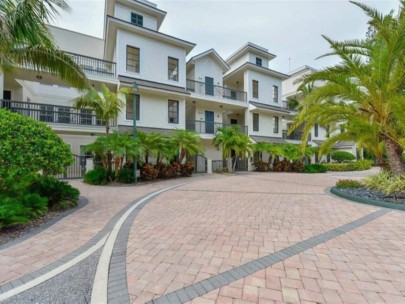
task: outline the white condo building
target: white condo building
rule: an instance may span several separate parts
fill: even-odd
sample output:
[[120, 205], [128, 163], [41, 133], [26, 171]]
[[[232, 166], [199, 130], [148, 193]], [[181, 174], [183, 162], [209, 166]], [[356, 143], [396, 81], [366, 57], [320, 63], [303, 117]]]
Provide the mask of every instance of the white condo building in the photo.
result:
[[[291, 76], [271, 69], [271, 62], [276, 56], [263, 47], [248, 42], [226, 59], [222, 58], [215, 50], [211, 49], [187, 59], [196, 44], [160, 32], [159, 29], [167, 14], [155, 5], [147, 0], [106, 0], [104, 32], [104, 40], [53, 26], [49, 27], [60, 49], [69, 52], [86, 73], [93, 86], [98, 89], [104, 84], [114, 91], [123, 86], [137, 86], [137, 127], [147, 132], [169, 132], [174, 129], [189, 129], [198, 132], [203, 140], [205, 157], [212, 160], [222, 160], [222, 153], [212, 145], [212, 140], [218, 127], [236, 125], [255, 142], [284, 143], [300, 143], [302, 133], [298, 131], [287, 136], [288, 127], [297, 112], [293, 109], [289, 109], [287, 99], [300, 98], [295, 80], [311, 70], [308, 66], [293, 72]], [[69, 145], [74, 154], [83, 155], [85, 146], [94, 141], [95, 137], [105, 132], [104, 127], [91, 110], [77, 110], [73, 108], [71, 100], [82, 93], [69, 87], [56, 78], [46, 74], [39, 74], [33, 71], [18, 69], [0, 76], [0, 89], [3, 98], [0, 105], [47, 123]], [[119, 133], [132, 130], [133, 119], [132, 112], [133, 105], [131, 98], [113, 126]], [[311, 135], [311, 145], [319, 145], [326, 136], [325, 128], [319, 127]], [[353, 143], [342, 143], [337, 149], [353, 149]], [[243, 169], [250, 169], [253, 162], [247, 161]]]

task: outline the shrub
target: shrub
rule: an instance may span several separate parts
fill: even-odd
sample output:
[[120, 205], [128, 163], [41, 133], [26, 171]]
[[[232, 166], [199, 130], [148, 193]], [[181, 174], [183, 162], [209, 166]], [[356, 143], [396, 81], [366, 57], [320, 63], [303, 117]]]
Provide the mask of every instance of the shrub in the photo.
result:
[[344, 163], [329, 163], [324, 165], [327, 166], [327, 167], [329, 171], [336, 171], [340, 172], [349, 171], [361, 171], [370, 169], [372, 164], [372, 161], [368, 160], [359, 160], [359, 161]]
[[269, 163], [262, 161], [258, 161], [254, 163], [256, 164], [255, 165], [256, 169], [254, 169], [258, 172], [265, 172], [269, 171], [270, 167], [269, 168]]
[[141, 169], [141, 179], [145, 181], [151, 181], [155, 180], [158, 176], [159, 172], [158, 171], [152, 164], [149, 163], [145, 163]]
[[387, 187], [385, 186], [390, 184], [392, 180], [392, 175], [386, 171], [381, 171], [380, 173], [367, 177], [363, 180], [364, 185], [369, 189], [376, 190], [384, 192], [384, 189]]
[[108, 182], [107, 170], [106, 169], [101, 167], [102, 168], [97, 168], [89, 171], [85, 174], [84, 178], [84, 182], [94, 185], [106, 185]]
[[362, 184], [358, 181], [354, 180], [350, 180], [346, 179], [347, 180], [339, 180], [336, 184], [337, 187], [340, 188], [358, 188], [362, 187]]
[[133, 169], [127, 168], [124, 167], [119, 170], [117, 174], [117, 181], [127, 184], [134, 183], [135, 180], [134, 175]]
[[395, 195], [393, 196], [400, 195], [404, 195], [405, 193], [405, 176], [393, 176], [390, 182], [391, 183], [388, 183], [383, 185], [384, 187], [383, 192], [387, 194], [388, 195]]
[[304, 169], [304, 173], [324, 173], [328, 171], [328, 167], [322, 164], [312, 164], [308, 165], [305, 165]]
[[11, 200], [7, 201], [10, 198], [0, 197], [0, 229], [8, 227], [15, 225], [28, 223], [31, 217], [28, 209], [21, 204], [16, 203]]
[[171, 165], [171, 169], [172, 175], [173, 177], [177, 177], [180, 173], [181, 165], [179, 163], [175, 162], [174, 161]]
[[[34, 174], [42, 170], [47, 173], [51, 174], [55, 174], [63, 172], [65, 167], [73, 162], [72, 155], [70, 149], [54, 131], [43, 123], [16, 113], [11, 112], [6, 109], [1, 109], [0, 115], [0, 192], [5, 193], [18, 181], [23, 177]], [[20, 192], [26, 190], [22, 188]]]
[[344, 151], [334, 151], [336, 152], [332, 152], [331, 156], [333, 160], [334, 160], [340, 163], [346, 161], [351, 161], [356, 159], [356, 158], [352, 153]]
[[48, 209], [65, 209], [74, 207], [78, 205], [80, 192], [75, 188], [70, 185], [65, 181], [61, 181], [52, 176], [43, 176], [36, 182], [30, 187], [30, 191], [37, 193], [41, 196], [48, 198]]
[[188, 161], [184, 164], [181, 164], [180, 167], [180, 175], [184, 177], [190, 177], [194, 171], [194, 166], [192, 162]]
[[304, 165], [302, 161], [298, 161], [293, 163], [292, 168], [293, 172], [295, 172], [302, 173], [304, 170]]
[[11, 226], [21, 224], [25, 224], [29, 222], [29, 220], [37, 217], [46, 213], [48, 209], [47, 205], [48, 199], [42, 197], [36, 193], [26, 193], [16, 197], [2, 196], [0, 198], [0, 229]]

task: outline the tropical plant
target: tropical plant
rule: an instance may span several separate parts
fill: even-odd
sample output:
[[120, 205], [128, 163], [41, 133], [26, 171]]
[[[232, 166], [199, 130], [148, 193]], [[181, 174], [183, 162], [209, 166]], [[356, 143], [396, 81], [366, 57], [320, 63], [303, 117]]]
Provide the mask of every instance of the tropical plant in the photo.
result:
[[[322, 85], [305, 97], [300, 111], [290, 132], [299, 127], [305, 122], [304, 129], [303, 145], [305, 145], [311, 129], [316, 123], [323, 125], [334, 125], [345, 123], [349, 131], [363, 129], [367, 137], [371, 137], [376, 134], [380, 142], [384, 142], [390, 166], [393, 173], [399, 175], [404, 173], [405, 167], [401, 157], [404, 145], [405, 115], [405, 96], [404, 92], [405, 74], [405, 1], [401, 0], [398, 15], [391, 12], [385, 15], [363, 4], [353, 2], [369, 16], [369, 24], [376, 31], [369, 39], [338, 42], [324, 36], [333, 51], [323, 56], [337, 55], [342, 61], [334, 66], [326, 68], [305, 76], [302, 80], [302, 86], [319, 81], [326, 82]], [[338, 141], [348, 135], [338, 135], [333, 137], [328, 141]]]
[[354, 180], [344, 179], [346, 180], [340, 180], [336, 183], [336, 187], [339, 188], [361, 188], [363, 186], [360, 181]]
[[69, 55], [58, 49], [50, 32], [47, 26], [51, 21], [58, 17], [61, 11], [69, 11], [69, 7], [66, 1], [62, 0], [1, 0], [0, 5], [0, 72], [8, 71], [12, 71], [19, 67], [32, 69], [38, 72], [43, 72], [52, 74], [59, 77], [74, 87], [81, 89], [89, 87], [89, 83], [84, 73]]
[[99, 167], [101, 168], [96, 168], [87, 172], [86, 173], [84, 176], [84, 182], [93, 185], [105, 185], [109, 182], [107, 174], [107, 170], [103, 167]]
[[97, 119], [101, 121], [105, 126], [106, 134], [109, 135], [110, 134], [111, 122], [118, 117], [119, 114], [125, 106], [126, 101], [121, 98], [123, 96], [126, 98], [133, 93], [133, 88], [127, 87], [123, 87], [119, 89], [116, 93], [110, 91], [104, 83], [101, 87], [101, 91], [100, 93], [93, 88], [87, 91], [82, 95], [78, 97], [73, 100], [73, 106], [78, 109], [90, 109], [94, 110]]
[[304, 166], [304, 173], [324, 173], [328, 171], [328, 169], [325, 165], [321, 164], [309, 164]]
[[175, 146], [177, 146], [180, 152], [179, 157], [179, 162], [181, 165], [187, 156], [193, 156], [202, 152], [201, 138], [199, 136], [196, 132], [187, 130], [174, 130], [174, 131], [171, 137], [171, 140]]
[[223, 158], [227, 160], [228, 173], [233, 171], [232, 164], [232, 150], [235, 154], [235, 157], [244, 159], [252, 154], [252, 149], [249, 136], [244, 134], [240, 132], [240, 128], [236, 126], [231, 126], [227, 127], [219, 127], [213, 141], [214, 146], [218, 149], [222, 149]]
[[137, 131], [137, 140], [139, 148], [142, 152], [144, 156], [144, 163], [149, 163], [149, 157], [156, 157], [156, 164], [160, 163], [164, 160], [169, 161], [173, 158], [178, 154], [178, 150], [177, 146], [170, 138], [170, 137], [164, 134], [155, 132], [148, 133], [141, 131]]
[[61, 138], [48, 126], [31, 118], [2, 109], [0, 113], [0, 193], [6, 193], [13, 189], [18, 192], [25, 189], [15, 189], [15, 185], [28, 178], [28, 183], [24, 183], [24, 188], [35, 182], [35, 178], [29, 178], [35, 176], [36, 173], [42, 170], [46, 174], [55, 174], [62, 173], [66, 166], [70, 165], [73, 161], [72, 155], [69, 146], [63, 142]]

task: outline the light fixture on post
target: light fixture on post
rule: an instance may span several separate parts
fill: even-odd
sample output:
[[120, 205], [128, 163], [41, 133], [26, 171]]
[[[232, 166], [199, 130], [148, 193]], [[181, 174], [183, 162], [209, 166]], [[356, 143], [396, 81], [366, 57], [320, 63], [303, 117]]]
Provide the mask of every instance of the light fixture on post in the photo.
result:
[[[136, 82], [133, 82], [133, 92], [132, 96], [133, 106], [133, 137], [136, 141], [137, 134], [136, 125], [136, 119], [137, 115], [136, 106], [137, 96], [135, 93], [137, 92], [138, 88]], [[136, 185], [137, 181], [137, 161], [135, 155], [133, 157], [133, 166], [134, 182]]]

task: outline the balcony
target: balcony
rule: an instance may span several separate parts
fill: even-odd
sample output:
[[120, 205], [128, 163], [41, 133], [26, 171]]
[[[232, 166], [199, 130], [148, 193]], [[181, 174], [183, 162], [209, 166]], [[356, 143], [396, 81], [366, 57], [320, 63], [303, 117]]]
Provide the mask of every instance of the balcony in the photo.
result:
[[246, 126], [235, 124], [227, 124], [212, 122], [205, 121], [187, 120], [186, 123], [186, 129], [189, 130], [204, 134], [216, 134], [218, 128], [223, 127], [233, 126], [233, 127], [237, 126], [240, 130], [241, 133], [246, 134], [248, 133], [248, 127]]
[[217, 97], [225, 99], [247, 102], [247, 93], [243, 91], [240, 91], [228, 88], [205, 83], [187, 79], [186, 87], [187, 91], [200, 95]]
[[292, 111], [298, 112], [298, 104], [297, 104], [293, 101], [284, 101], [282, 102], [283, 106], [282, 107], [287, 110]]
[[[303, 137], [304, 132], [292, 132], [289, 136], [288, 134], [288, 130], [283, 130], [282, 135], [283, 139], [285, 139], [301, 141]], [[311, 134], [309, 134], [308, 139], [308, 141], [311, 141]]]
[[[104, 127], [105, 123], [99, 120], [91, 109], [84, 109], [78, 110], [75, 108], [66, 106], [36, 103], [5, 100], [0, 100], [0, 108], [6, 108], [13, 112], [18, 113], [24, 116], [30, 117], [42, 122], [54, 124], [65, 124], [74, 125]], [[111, 126], [116, 126], [116, 121], [110, 123]]]
[[68, 52], [65, 52], [72, 57], [74, 61], [78, 64], [85, 73], [88, 74], [106, 77], [116, 77], [116, 63], [91, 57], [86, 56]]

